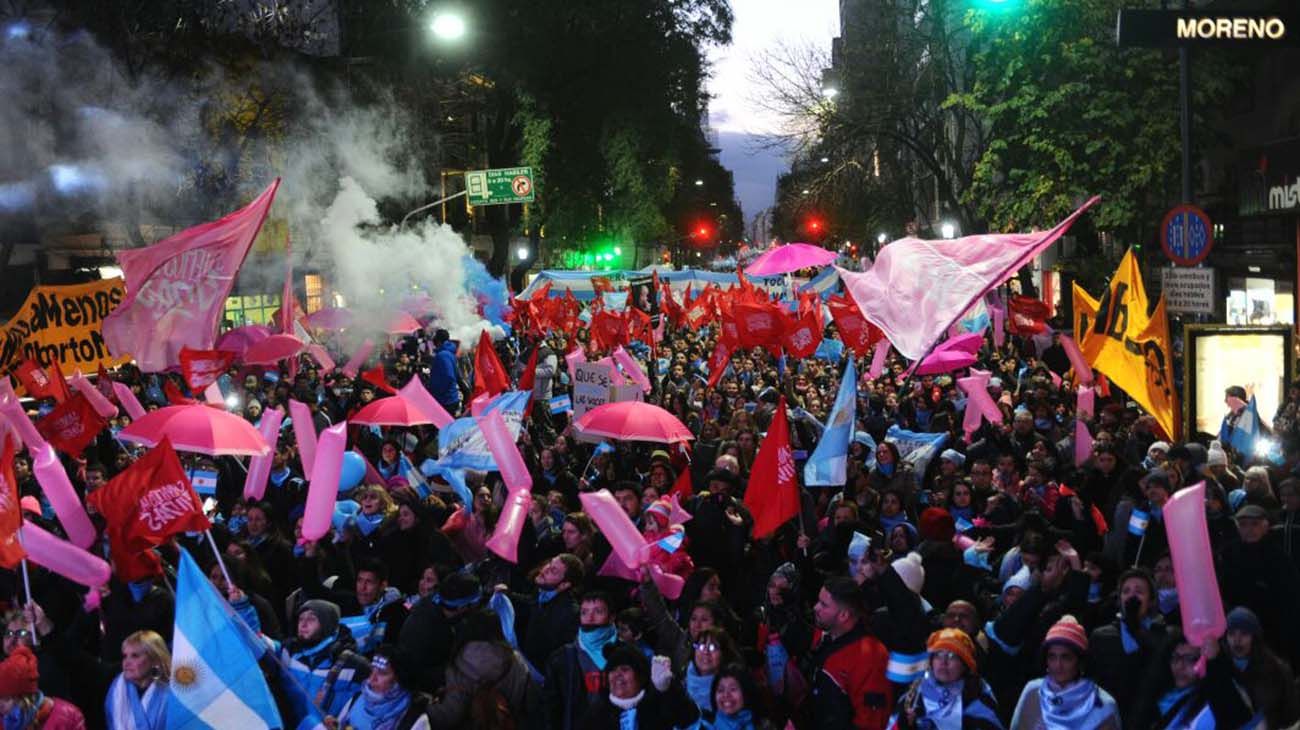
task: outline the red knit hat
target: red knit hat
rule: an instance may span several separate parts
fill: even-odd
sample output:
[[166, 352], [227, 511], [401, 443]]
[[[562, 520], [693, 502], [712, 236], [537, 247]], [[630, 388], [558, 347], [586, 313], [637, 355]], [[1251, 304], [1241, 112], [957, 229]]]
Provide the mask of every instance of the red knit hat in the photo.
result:
[[1067, 646], [1073, 649], [1080, 655], [1086, 654], [1088, 650], [1088, 640], [1085, 630], [1073, 616], [1066, 614], [1049, 629], [1043, 642], [1044, 649], [1052, 644], [1059, 644]]
[[34, 694], [38, 691], [38, 683], [39, 675], [36, 657], [29, 648], [24, 645], [19, 645], [9, 656], [0, 663], [0, 697], [16, 697]]
[[942, 508], [931, 507], [926, 509], [921, 513], [918, 525], [918, 532], [923, 539], [932, 542], [944, 543], [951, 542], [955, 534], [955, 521], [951, 514]]

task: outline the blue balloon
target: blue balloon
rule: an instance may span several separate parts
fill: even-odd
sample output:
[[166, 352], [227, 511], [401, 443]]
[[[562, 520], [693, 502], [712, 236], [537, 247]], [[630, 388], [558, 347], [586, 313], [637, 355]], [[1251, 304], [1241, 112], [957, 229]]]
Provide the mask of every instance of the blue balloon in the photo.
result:
[[345, 527], [354, 522], [356, 516], [360, 511], [360, 506], [357, 502], [350, 500], [339, 500], [335, 505], [331, 522], [334, 529], [341, 532]]
[[349, 450], [344, 452], [340, 471], [339, 492], [346, 492], [356, 487], [365, 478], [366, 470], [364, 458], [358, 453]]

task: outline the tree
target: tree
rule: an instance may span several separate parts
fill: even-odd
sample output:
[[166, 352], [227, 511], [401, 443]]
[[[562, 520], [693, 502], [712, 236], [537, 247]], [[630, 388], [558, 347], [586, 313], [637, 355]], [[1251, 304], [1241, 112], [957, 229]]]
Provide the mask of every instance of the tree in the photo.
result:
[[[980, 38], [982, 50], [970, 59], [975, 81], [969, 92], [952, 94], [946, 106], [979, 116], [987, 130], [987, 144], [974, 169], [973, 182], [962, 198], [995, 230], [1016, 230], [1052, 225], [1092, 194], [1103, 198], [1088, 219], [1098, 229], [1120, 232], [1130, 243], [1148, 240], [1165, 208], [1177, 197], [1180, 153], [1177, 60], [1170, 52], [1116, 47], [1113, 22], [1124, 0], [1025, 0], [1013, 16], [972, 15], [973, 32]], [[1239, 71], [1220, 56], [1198, 53], [1193, 102], [1195, 110], [1212, 109], [1224, 100]], [[1198, 114], [1194, 125], [1205, 135], [1205, 116]]]

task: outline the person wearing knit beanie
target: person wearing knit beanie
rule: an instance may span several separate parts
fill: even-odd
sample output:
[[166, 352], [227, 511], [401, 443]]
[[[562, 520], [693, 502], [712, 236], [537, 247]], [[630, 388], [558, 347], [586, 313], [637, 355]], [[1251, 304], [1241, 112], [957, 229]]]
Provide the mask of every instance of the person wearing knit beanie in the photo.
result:
[[1008, 579], [1001, 589], [1000, 598], [1004, 609], [1010, 608], [1021, 595], [1032, 586], [1032, 575], [1027, 565], [1022, 565], [1020, 569]]
[[949, 652], [956, 656], [965, 665], [967, 674], [972, 675], [978, 674], [974, 643], [966, 633], [958, 629], [946, 628], [932, 633], [928, 639], [926, 646], [927, 650], [932, 656], [941, 652]]
[[947, 728], [990, 728], [1003, 726], [996, 712], [997, 703], [991, 688], [978, 674], [974, 643], [966, 633], [958, 629], [944, 628], [931, 634], [925, 644], [930, 659], [923, 677], [913, 682], [897, 704], [897, 726], [912, 728], [928, 727]]
[[0, 698], [21, 697], [37, 693], [39, 676], [37, 660], [33, 652], [24, 645], [19, 645], [0, 665]]
[[[670, 501], [666, 499], [658, 499], [651, 504], [644, 512], [647, 517], [652, 518], [656, 525], [658, 531], [662, 531], [668, 528], [669, 520], [672, 513], [672, 505]], [[647, 522], [647, 528], [652, 526]]]
[[921, 513], [918, 524], [918, 532], [923, 540], [935, 543], [951, 543], [956, 531], [954, 518], [948, 511], [935, 507], [929, 507]]
[[904, 584], [912, 593], [920, 595], [924, 585], [925, 571], [922, 562], [922, 556], [918, 553], [913, 552], [893, 562], [891, 566], [898, 575]]
[[1048, 730], [1120, 730], [1118, 707], [1113, 697], [1084, 675], [1083, 670], [1088, 648], [1088, 638], [1083, 628], [1073, 616], [1066, 614], [1050, 628], [1043, 642], [1043, 659], [1047, 674], [1026, 684], [1017, 703], [1010, 728], [1044, 728]]
[[0, 664], [0, 720], [3, 728], [86, 728], [85, 719], [79, 708], [65, 700], [43, 696], [38, 688], [39, 674], [37, 658], [28, 646], [19, 644]]
[[[329, 601], [317, 599], [304, 602], [295, 613], [298, 623], [298, 639], [309, 642], [315, 642], [333, 635], [338, 629], [341, 614], [340, 609], [337, 605]], [[315, 618], [318, 625], [317, 629], [308, 636], [302, 636], [303, 627], [302, 620], [303, 613], [309, 613]]]

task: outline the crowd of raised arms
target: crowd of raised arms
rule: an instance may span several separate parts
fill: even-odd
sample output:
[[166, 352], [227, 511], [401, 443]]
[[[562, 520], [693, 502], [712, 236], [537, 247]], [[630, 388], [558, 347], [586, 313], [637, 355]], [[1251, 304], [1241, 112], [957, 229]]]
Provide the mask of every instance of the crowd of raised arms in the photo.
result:
[[[1300, 720], [1300, 693], [1292, 669], [1300, 657], [1300, 385], [1290, 388], [1271, 424], [1283, 458], [1260, 464], [1217, 440], [1163, 441], [1152, 418], [1116, 390], [1100, 395], [1088, 421], [1095, 445], [1084, 463], [1075, 465], [1075, 394], [1060, 343], [1016, 338], [979, 352], [1001, 420], [964, 434], [961, 393], [950, 376], [905, 376], [906, 362], [890, 359], [880, 377], [857, 376], [856, 421], [843, 485], [806, 487], [803, 468], [827, 425], [850, 353], [838, 357], [776, 358], [764, 349], [734, 351], [727, 372], [710, 388], [706, 367], [718, 330], [670, 327], [653, 353], [634, 342], [654, 386], [643, 398], [666, 409], [695, 435], [686, 445], [576, 439], [569, 410], [549, 408], [550, 400], [570, 392], [570, 334], [502, 339], [494, 346], [515, 383], [536, 351], [532, 401], [517, 443], [532, 476], [531, 506], [513, 564], [487, 548], [508, 493], [498, 473], [468, 472], [466, 490], [453, 490], [438, 468], [437, 428], [348, 426], [348, 441], [373, 467], [359, 485], [340, 495], [333, 528], [320, 540], [301, 539], [307, 483], [287, 408], [290, 398], [307, 404], [317, 433], [415, 377], [454, 417], [470, 411], [474, 358], [441, 330], [401, 339], [377, 353], [387, 382], [320, 373], [305, 357], [295, 371], [233, 368], [217, 384], [241, 415], [256, 426], [272, 409], [286, 412], [263, 499], [242, 499], [245, 471], [237, 458], [181, 455], [189, 468], [217, 473], [209, 513], [224, 569], [204, 535], [181, 535], [155, 549], [162, 567], [154, 577], [103, 586], [98, 607], [86, 609], [82, 587], [31, 564], [29, 601], [19, 570], [0, 572], [6, 611], [0, 696], [4, 728], [167, 728], [168, 694], [177, 691], [171, 660], [180, 546], [186, 548], [240, 619], [271, 647], [261, 662], [286, 718], [293, 716], [275, 662], [306, 692], [325, 727], [376, 730], [415, 728], [663, 729], [676, 728], [1131, 728], [1288, 727]], [[1200, 482], [1227, 627], [1222, 639], [1186, 640], [1162, 507], [1182, 489]], [[745, 494], [776, 476], [754, 468], [756, 454], [782, 402], [799, 484], [800, 514], [757, 539]], [[143, 453], [113, 437], [128, 421], [120, 416], [77, 458], [60, 455], [79, 497], [92, 495]], [[652, 546], [646, 563], [628, 572], [583, 506], [580, 495], [607, 489]], [[13, 469], [27, 519], [57, 534], [60, 526], [22, 451]], [[167, 404], [165, 380], [187, 393], [179, 376], [143, 375], [128, 365], [111, 373], [151, 410]], [[935, 446], [900, 451], [892, 426], [918, 437]], [[104, 518], [91, 511], [100, 536], [90, 552], [107, 555]], [[32, 418], [48, 402], [26, 401]], [[869, 356], [849, 372], [868, 373]]]

